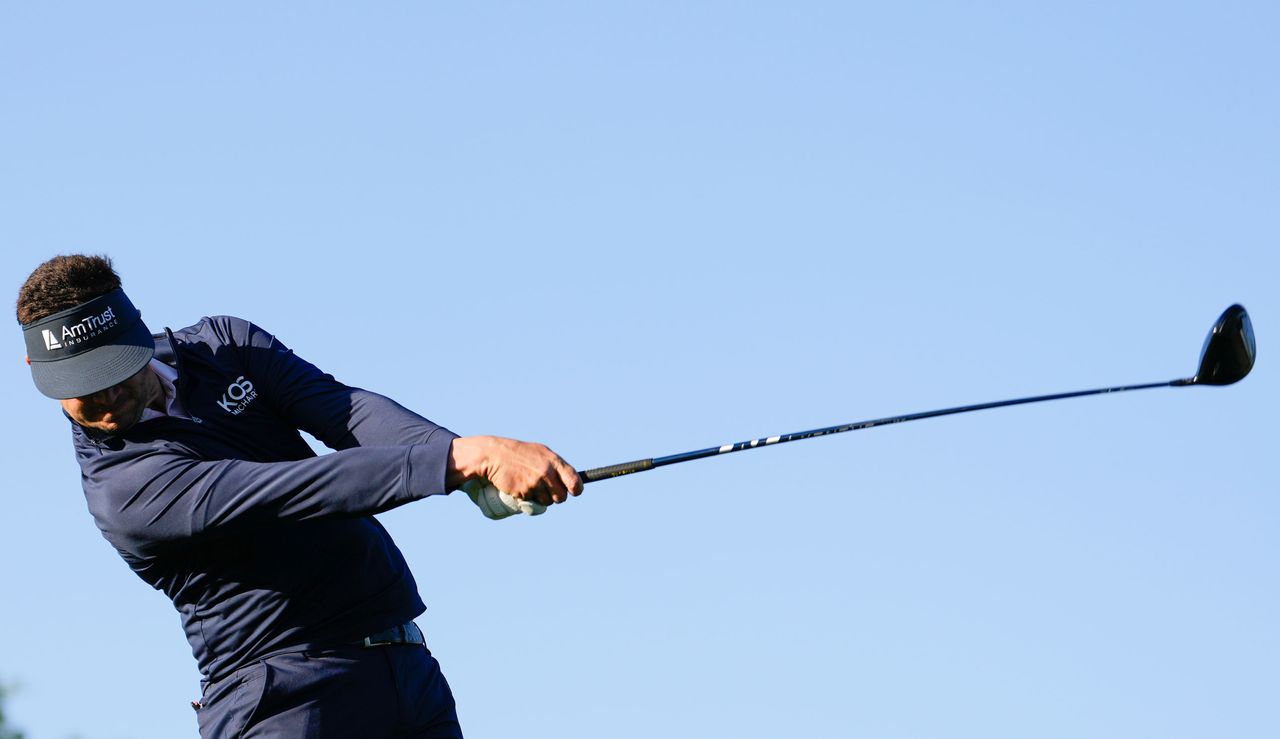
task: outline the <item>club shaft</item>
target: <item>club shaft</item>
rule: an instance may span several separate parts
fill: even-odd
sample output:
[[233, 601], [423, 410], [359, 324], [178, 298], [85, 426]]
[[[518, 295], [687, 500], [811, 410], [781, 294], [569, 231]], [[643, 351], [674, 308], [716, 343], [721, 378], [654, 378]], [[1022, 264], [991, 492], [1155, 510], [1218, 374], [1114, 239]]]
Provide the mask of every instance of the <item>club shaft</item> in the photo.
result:
[[1002, 407], [1085, 396], [1190, 384], [1188, 380], [1174, 380], [1163, 382], [1111, 387], [990, 402], [874, 419], [727, 444], [655, 458], [645, 459], [586, 470], [578, 473], [584, 484], [674, 464], [725, 454], [851, 431], [923, 419]]

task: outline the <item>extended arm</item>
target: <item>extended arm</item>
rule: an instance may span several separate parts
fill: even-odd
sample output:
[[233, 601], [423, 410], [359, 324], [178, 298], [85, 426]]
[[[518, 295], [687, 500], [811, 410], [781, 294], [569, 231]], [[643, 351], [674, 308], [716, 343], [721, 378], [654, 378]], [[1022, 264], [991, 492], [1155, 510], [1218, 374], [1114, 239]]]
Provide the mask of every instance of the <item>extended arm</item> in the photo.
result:
[[140, 553], [160, 545], [274, 521], [301, 521], [326, 517], [365, 516], [446, 491], [446, 456], [430, 443], [410, 446], [357, 448], [295, 461], [261, 463], [241, 460], [201, 460], [175, 445], [134, 455], [122, 454], [105, 455], [87, 460], [84, 479], [86, 495], [96, 520], [111, 540]]
[[382, 395], [342, 383], [296, 354], [272, 334], [246, 320], [227, 317], [220, 319], [222, 330], [228, 333], [229, 343], [239, 348], [244, 366], [268, 403], [294, 426], [314, 436], [331, 449], [340, 450], [361, 446], [396, 446], [424, 442], [442, 427]]
[[[263, 394], [290, 422], [335, 449], [418, 443], [434, 438], [438, 431], [450, 432], [381, 395], [345, 385], [298, 356], [269, 332], [240, 319], [228, 319], [227, 328], [235, 345], [243, 347], [245, 364], [262, 385]], [[448, 457], [446, 489], [456, 489], [469, 481], [487, 480], [516, 499], [533, 501], [547, 506], [582, 492], [582, 485], [572, 467], [544, 445], [490, 436], [476, 436], [454, 439]]]

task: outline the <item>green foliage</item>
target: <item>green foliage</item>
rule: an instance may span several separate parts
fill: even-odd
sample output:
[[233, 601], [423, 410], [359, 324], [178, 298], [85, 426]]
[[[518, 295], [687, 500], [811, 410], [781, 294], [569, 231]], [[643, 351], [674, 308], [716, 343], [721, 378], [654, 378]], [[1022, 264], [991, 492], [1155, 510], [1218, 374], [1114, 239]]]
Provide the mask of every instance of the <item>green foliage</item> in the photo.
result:
[[0, 686], [0, 739], [24, 739], [24, 734], [19, 730], [13, 727], [7, 722], [4, 711], [4, 701], [8, 691], [4, 686]]

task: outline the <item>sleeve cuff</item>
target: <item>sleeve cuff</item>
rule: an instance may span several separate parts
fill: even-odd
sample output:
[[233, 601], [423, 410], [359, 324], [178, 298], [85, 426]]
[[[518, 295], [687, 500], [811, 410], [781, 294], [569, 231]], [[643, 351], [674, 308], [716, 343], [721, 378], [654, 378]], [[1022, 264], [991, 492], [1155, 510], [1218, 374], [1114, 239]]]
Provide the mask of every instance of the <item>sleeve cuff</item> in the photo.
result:
[[459, 436], [442, 427], [433, 431], [425, 441], [410, 447], [407, 463], [408, 467], [406, 476], [409, 494], [412, 499], [420, 499], [433, 495], [448, 494], [447, 480], [448, 462], [452, 441]]

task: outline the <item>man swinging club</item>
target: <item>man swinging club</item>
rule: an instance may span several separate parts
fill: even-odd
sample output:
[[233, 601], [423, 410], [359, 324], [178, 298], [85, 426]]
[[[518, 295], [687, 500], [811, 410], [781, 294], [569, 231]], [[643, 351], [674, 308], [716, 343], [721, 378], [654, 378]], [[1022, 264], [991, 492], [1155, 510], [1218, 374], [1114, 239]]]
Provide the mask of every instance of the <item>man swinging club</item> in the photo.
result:
[[[271, 334], [246, 320], [224, 316], [207, 317], [187, 328], [152, 335], [104, 256], [58, 256], [39, 266], [20, 289], [17, 308], [34, 382], [41, 393], [58, 400], [70, 421], [88, 507], [102, 533], [139, 577], [168, 596], [179, 612], [202, 677], [203, 695], [195, 706], [201, 737], [461, 737], [452, 692], [413, 621], [425, 608], [404, 558], [373, 514], [463, 487], [488, 517], [538, 512], [583, 490], [575, 469], [543, 445], [487, 436], [462, 438], [378, 394], [344, 385], [297, 356]], [[317, 457], [298, 432], [305, 431], [336, 451]]]

